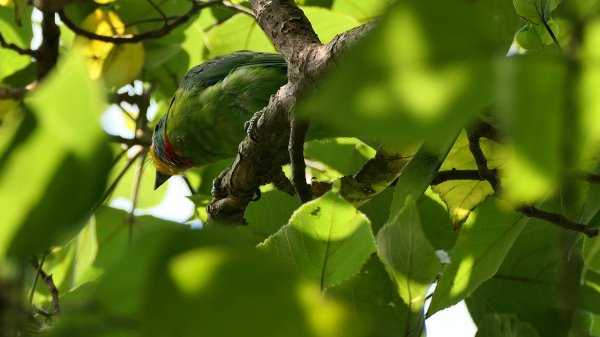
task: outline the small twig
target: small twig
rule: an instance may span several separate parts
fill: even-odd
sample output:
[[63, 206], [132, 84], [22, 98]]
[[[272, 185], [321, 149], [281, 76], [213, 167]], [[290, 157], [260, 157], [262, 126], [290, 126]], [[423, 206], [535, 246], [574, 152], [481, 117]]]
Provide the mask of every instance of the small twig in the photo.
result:
[[142, 176], [144, 167], [145, 159], [148, 151], [144, 150], [140, 160], [139, 165], [135, 172], [131, 194], [131, 209], [127, 216], [128, 232], [128, 243], [131, 248], [133, 240], [133, 225], [135, 221], [135, 211], [137, 207], [138, 202]]
[[147, 1], [159, 14], [162, 17], [165, 27], [168, 23], [168, 19], [165, 13], [161, 10], [159, 6], [155, 4], [153, 0], [147, 0]]
[[225, 0], [223, 0], [221, 3], [222, 6], [234, 9], [240, 12], [248, 15], [252, 17], [253, 18], [255, 18], [254, 12], [251, 10], [243, 6], [235, 4], [229, 1]]
[[154, 18], [142, 19], [125, 24], [125, 28], [128, 28], [139, 24], [157, 22], [171, 21], [176, 19], [179, 17], [175, 16], [168, 16], [164, 18]]
[[125, 114], [130, 120], [135, 122], [136, 120], [131, 113], [130, 113], [120, 104], [121, 102], [117, 104], [115, 104], [119, 107], [123, 114]]
[[476, 129], [467, 128], [467, 137], [469, 141], [469, 148], [474, 158], [478, 168], [478, 172], [480, 177], [489, 182], [492, 188], [496, 194], [499, 194], [501, 190], [501, 184], [500, 180], [497, 175], [491, 172], [487, 165], [487, 160], [481, 148], [480, 143], [480, 136], [476, 133]]
[[538, 218], [547, 221], [556, 225], [564, 229], [576, 231], [584, 234], [590, 237], [594, 237], [598, 235], [600, 231], [600, 228], [594, 228], [578, 223], [572, 221], [560, 214], [547, 212], [539, 209], [529, 205], [516, 208], [516, 210], [524, 214], [529, 217]]
[[151, 143], [143, 139], [137, 138], [127, 138], [120, 136], [114, 135], [110, 135], [109, 137], [112, 142], [124, 144], [129, 147], [131, 147], [135, 145], [140, 145], [144, 147], [148, 147], [152, 144]]
[[136, 95], [129, 95], [128, 93], [124, 92], [125, 93], [118, 94], [114, 94], [110, 95], [108, 99], [109, 103], [119, 104], [123, 102], [124, 102], [128, 103], [132, 105], [138, 103], [141, 97], [142, 96]]
[[183, 179], [191, 194], [191, 195], [195, 195], [197, 193], [195, 189], [193, 187], [187, 176], [182, 176]]
[[53, 281], [52, 275], [46, 274], [43, 269], [41, 263], [39, 264], [34, 258], [30, 261], [36, 270], [39, 270], [39, 274], [44, 282], [48, 288], [52, 299], [51, 303], [51, 307], [52, 311], [51, 314], [57, 314], [59, 311], [59, 293]]
[[587, 182], [595, 184], [600, 184], [600, 175], [595, 173], [584, 171], [577, 171], [575, 174], [576, 177]]
[[110, 36], [100, 35], [86, 30], [78, 26], [67, 17], [63, 10], [59, 10], [57, 13], [64, 24], [70, 29], [78, 35], [91, 39], [118, 44], [127, 43], [133, 43], [148, 39], [157, 38], [169, 34], [172, 30], [188, 21], [188, 20], [202, 9], [211, 6], [217, 5], [222, 2], [219, 0], [212, 0], [204, 2], [193, 1], [192, 6], [188, 11], [171, 22], [158, 29], [152, 30], [139, 34], [117, 34]]
[[290, 159], [292, 172], [292, 181], [301, 203], [305, 203], [312, 200], [312, 192], [310, 187], [306, 181], [306, 165], [304, 159], [304, 144], [306, 133], [308, 129], [308, 122], [299, 120], [295, 116], [291, 123], [291, 128], [288, 149], [290, 155]]
[[29, 297], [29, 302], [31, 306], [33, 303], [33, 299], [39, 278], [40, 274], [41, 274], [41, 270], [47, 256], [47, 252], [45, 252], [42, 256], [41, 260], [36, 269], [36, 273], [33, 280], [31, 289]]
[[[458, 170], [452, 169], [454, 170], [439, 171], [434, 178], [431, 183], [431, 185], [438, 185], [447, 181], [460, 180], [487, 180], [481, 177], [478, 170]], [[496, 169], [492, 169], [491, 172], [496, 175], [499, 173]]]
[[133, 156], [129, 159], [125, 166], [118, 175], [105, 192], [101, 197], [98, 202], [93, 208], [92, 212], [95, 213], [100, 207], [108, 198], [116, 188], [118, 184], [128, 170], [138, 157], [144, 152], [143, 148]]
[[13, 43], [8, 43], [0, 33], [0, 47], [7, 49], [13, 50], [14, 51], [21, 55], [24, 55], [35, 56], [35, 51], [32, 50], [28, 48], [22, 48]]
[[0, 88], [0, 99], [13, 99], [17, 100], [22, 98], [29, 90], [25, 88]]

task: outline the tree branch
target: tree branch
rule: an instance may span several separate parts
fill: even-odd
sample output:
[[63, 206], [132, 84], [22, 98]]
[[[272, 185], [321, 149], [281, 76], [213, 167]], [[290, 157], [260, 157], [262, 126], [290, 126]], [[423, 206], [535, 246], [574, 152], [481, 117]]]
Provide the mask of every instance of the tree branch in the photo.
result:
[[133, 34], [114, 35], [110, 36], [100, 35], [86, 30], [78, 26], [68, 18], [62, 9], [58, 11], [58, 15], [65, 25], [75, 33], [85, 37], [91, 39], [118, 44], [127, 43], [135, 43], [143, 40], [161, 37], [168, 34], [174, 29], [188, 21], [193, 16], [198, 13], [201, 9], [220, 4], [222, 0], [212, 0], [204, 2], [193, 1], [192, 6], [188, 11], [171, 22], [166, 24], [160, 28], [135, 35]]
[[474, 158], [477, 165], [478, 169], [479, 176], [483, 179], [488, 181], [496, 194], [499, 194], [501, 187], [501, 183], [499, 178], [488, 168], [487, 164], [487, 160], [481, 148], [480, 143], [480, 135], [476, 133], [478, 129], [467, 128], [467, 137], [469, 141], [469, 148]]
[[317, 80], [340, 53], [368, 32], [372, 25], [364, 25], [343, 34], [325, 46], [321, 45], [307, 18], [292, 0], [252, 0], [251, 5], [260, 26], [285, 58], [288, 65], [288, 83], [282, 87], [271, 98], [268, 105], [256, 114], [249, 123], [248, 136], [239, 145], [238, 154], [232, 166], [223, 172], [213, 183], [213, 198], [207, 207], [211, 221], [239, 224], [244, 224], [244, 212], [259, 186], [280, 178], [281, 166], [290, 161], [287, 150], [290, 133], [290, 126], [297, 97], [311, 88]]
[[[458, 170], [452, 169], [454, 170], [439, 171], [434, 178], [431, 183], [431, 185], [438, 185], [442, 183], [447, 181], [458, 180], [478, 180], [483, 181], [481, 180], [487, 180], [481, 177], [478, 170]], [[496, 175], [499, 173], [496, 169], [492, 169], [491, 172]]]
[[42, 268], [41, 264], [38, 263], [36, 259], [31, 259], [31, 263], [37, 271], [48, 288], [52, 299], [51, 302], [51, 308], [52, 310], [51, 314], [55, 314], [59, 312], [59, 293], [53, 281], [52, 275], [46, 274]]
[[37, 60], [37, 76], [38, 80], [42, 79], [53, 69], [57, 62], [58, 58], [59, 41], [60, 35], [60, 30], [55, 21], [55, 12], [43, 12], [43, 17], [41, 25], [42, 29], [42, 42], [39, 48], [34, 52]]
[[0, 88], [0, 99], [13, 99], [17, 100], [22, 98], [28, 91], [28, 89], [24, 88]]
[[32, 50], [28, 48], [27, 49], [23, 48], [20, 47], [13, 43], [8, 43], [0, 33], [0, 47], [7, 49], [13, 50], [14, 51], [21, 55], [25, 55], [34, 56], [35, 52]]
[[301, 203], [305, 203], [312, 200], [312, 192], [306, 181], [306, 167], [304, 159], [304, 144], [306, 133], [308, 129], [308, 123], [294, 118], [291, 125], [291, 132], [288, 149], [291, 163], [293, 184]]
[[539, 209], [532, 206], [527, 205], [516, 208], [516, 210], [524, 214], [529, 217], [539, 218], [540, 219], [545, 220], [558, 226], [564, 229], [576, 231], [584, 234], [590, 237], [594, 237], [598, 235], [600, 231], [600, 228], [594, 228], [578, 223], [572, 221], [560, 214], [547, 212]]

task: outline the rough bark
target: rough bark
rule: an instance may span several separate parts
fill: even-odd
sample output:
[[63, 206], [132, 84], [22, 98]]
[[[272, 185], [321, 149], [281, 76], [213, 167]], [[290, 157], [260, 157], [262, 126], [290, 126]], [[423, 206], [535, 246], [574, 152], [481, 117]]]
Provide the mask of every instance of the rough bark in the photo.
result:
[[251, 4], [259, 25], [282, 54], [288, 64], [288, 83], [272, 96], [267, 107], [258, 112], [250, 125], [249, 135], [240, 143], [237, 157], [231, 167], [225, 171], [214, 181], [213, 198], [207, 209], [212, 222], [244, 223], [244, 212], [259, 186], [270, 182], [280, 175], [281, 166], [290, 161], [287, 150], [290, 131], [290, 121], [293, 116], [296, 99], [309, 89], [313, 88], [316, 82], [340, 54], [363, 36], [373, 27], [372, 23], [361, 26], [339, 35], [327, 45], [321, 44], [310, 23], [300, 8], [291, 0], [250, 0]]

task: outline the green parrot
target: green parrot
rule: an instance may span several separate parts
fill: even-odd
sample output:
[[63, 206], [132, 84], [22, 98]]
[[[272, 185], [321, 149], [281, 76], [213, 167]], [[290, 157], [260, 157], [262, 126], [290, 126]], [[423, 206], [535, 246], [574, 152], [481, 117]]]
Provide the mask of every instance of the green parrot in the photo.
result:
[[287, 82], [287, 66], [281, 54], [240, 51], [205, 62], [189, 70], [181, 82], [172, 99], [167, 112], [159, 121], [155, 127], [149, 152], [156, 168], [155, 190], [173, 175], [181, 174], [190, 168], [213, 163], [236, 155], [238, 145], [245, 136], [244, 124], [254, 113], [267, 105], [271, 95]]

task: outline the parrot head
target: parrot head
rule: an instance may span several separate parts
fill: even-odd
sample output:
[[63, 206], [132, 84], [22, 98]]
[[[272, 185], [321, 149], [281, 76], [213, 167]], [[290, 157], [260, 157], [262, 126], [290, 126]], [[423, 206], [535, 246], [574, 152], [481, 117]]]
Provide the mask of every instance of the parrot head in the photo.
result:
[[156, 172], [154, 189], [156, 190], [159, 187], [173, 175], [178, 175], [190, 168], [196, 166], [178, 154], [173, 145], [170, 143], [166, 133], [166, 119], [167, 115], [164, 115], [159, 121], [156, 126], [152, 138], [152, 145], [150, 146], [149, 153], [152, 160], [155, 166]]

